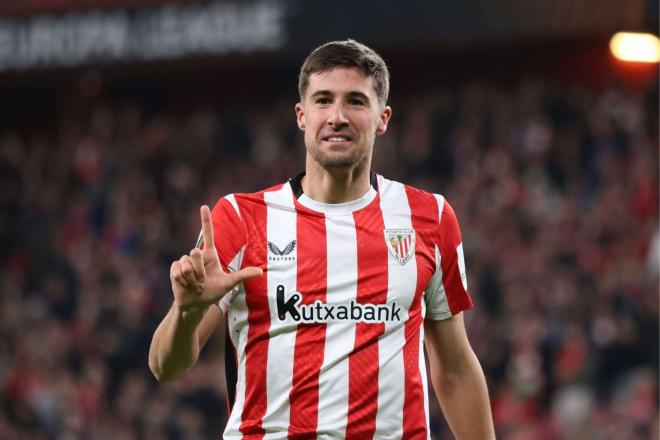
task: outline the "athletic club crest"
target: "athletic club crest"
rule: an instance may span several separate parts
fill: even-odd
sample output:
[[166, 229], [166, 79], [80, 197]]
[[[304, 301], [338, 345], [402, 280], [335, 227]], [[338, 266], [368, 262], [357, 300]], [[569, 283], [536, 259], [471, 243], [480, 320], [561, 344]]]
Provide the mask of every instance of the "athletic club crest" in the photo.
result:
[[391, 254], [401, 265], [405, 265], [414, 253], [415, 245], [415, 231], [412, 229], [385, 229], [384, 234], [386, 243]]

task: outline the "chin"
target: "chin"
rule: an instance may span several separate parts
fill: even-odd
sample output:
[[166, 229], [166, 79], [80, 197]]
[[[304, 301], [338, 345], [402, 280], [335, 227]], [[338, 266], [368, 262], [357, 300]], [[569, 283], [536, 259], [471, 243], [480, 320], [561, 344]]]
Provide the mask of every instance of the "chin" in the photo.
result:
[[332, 152], [310, 149], [309, 152], [315, 162], [319, 164], [323, 168], [329, 171], [339, 172], [352, 170], [367, 160], [367, 156], [357, 151], [350, 152], [346, 151], [341, 152], [339, 151]]
[[354, 161], [324, 161], [319, 163], [322, 168], [326, 169], [326, 170], [338, 172], [343, 171], [349, 171], [354, 168], [358, 164]]
[[361, 162], [360, 158], [353, 156], [341, 156], [329, 157], [325, 155], [321, 155], [320, 157], [316, 157], [316, 162], [324, 168], [330, 170], [334, 170], [338, 171], [343, 170], [349, 170], [357, 166]]

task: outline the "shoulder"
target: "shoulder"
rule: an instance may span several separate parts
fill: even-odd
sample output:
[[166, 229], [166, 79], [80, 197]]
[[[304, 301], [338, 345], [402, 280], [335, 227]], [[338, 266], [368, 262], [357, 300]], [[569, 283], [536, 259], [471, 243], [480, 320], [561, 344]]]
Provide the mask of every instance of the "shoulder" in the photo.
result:
[[238, 193], [226, 194], [218, 199], [212, 211], [215, 220], [217, 215], [218, 219], [239, 221], [243, 222], [248, 221], [252, 217], [258, 214], [258, 212], [264, 208], [267, 202], [275, 202], [278, 200], [292, 199], [291, 187], [287, 181], [252, 193]]
[[272, 194], [284, 191], [286, 184], [281, 184], [253, 193], [234, 193], [225, 195], [219, 198], [212, 209], [212, 220], [214, 231], [215, 246], [218, 251], [222, 264], [226, 267], [230, 267], [236, 255], [240, 255], [241, 249], [250, 241], [248, 231], [265, 222], [266, 217], [265, 200]]
[[240, 220], [245, 213], [241, 212], [247, 210], [254, 205], [264, 205], [265, 199], [274, 194], [280, 194], [287, 190], [291, 192], [287, 181], [256, 192], [248, 193], [232, 193], [224, 195], [217, 200], [213, 211], [228, 213], [233, 213], [232, 217], [236, 216]]
[[440, 224], [442, 214], [447, 204], [445, 197], [441, 194], [429, 192], [407, 184], [388, 179], [379, 175], [377, 177], [381, 199], [385, 205], [394, 204], [407, 204], [410, 210], [411, 215], [421, 218], [427, 221]]
[[405, 194], [407, 198], [421, 199], [429, 202], [435, 200], [442, 201], [445, 199], [442, 195], [423, 190], [414, 186], [393, 180], [388, 179], [381, 175], [377, 175], [378, 189], [381, 195], [381, 198], [386, 198], [400, 196]]

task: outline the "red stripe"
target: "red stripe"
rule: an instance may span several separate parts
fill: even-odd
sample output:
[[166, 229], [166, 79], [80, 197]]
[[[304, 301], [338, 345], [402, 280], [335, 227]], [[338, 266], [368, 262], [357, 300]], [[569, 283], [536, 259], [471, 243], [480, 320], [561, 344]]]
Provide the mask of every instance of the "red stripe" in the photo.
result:
[[[317, 323], [313, 324], [302, 323], [298, 325], [294, 355], [294, 366], [292, 386], [290, 393], [290, 421], [288, 435], [290, 439], [316, 438], [316, 433], [318, 420], [319, 376], [323, 361], [326, 330], [326, 324]], [[325, 303], [327, 284], [327, 258], [325, 216], [312, 212], [297, 204], [297, 291], [302, 294], [302, 304], [311, 304], [318, 300]]]
[[[217, 252], [222, 265], [225, 270], [229, 264], [239, 251], [241, 247], [245, 244], [247, 239], [243, 223], [238, 214], [227, 198], [221, 198], [212, 210], [212, 220], [214, 227], [214, 239]], [[199, 247], [204, 247], [202, 242]]]
[[458, 256], [456, 248], [461, 242], [461, 233], [456, 216], [450, 204], [445, 200], [440, 226], [441, 236], [440, 244], [442, 277], [442, 281], [445, 291], [448, 304], [452, 315], [473, 307], [472, 301], [469, 295], [465, 290], [460, 275], [460, 270], [458, 264]]
[[406, 185], [406, 192], [411, 211], [411, 218], [412, 226], [416, 233], [415, 252], [417, 271], [417, 282], [415, 294], [409, 310], [409, 317], [405, 327], [405, 345], [403, 350], [405, 378], [404, 383], [405, 390], [403, 420], [403, 434], [402, 439], [410, 439], [427, 438], [427, 430], [424, 403], [425, 397], [423, 383], [419, 365], [419, 359], [421, 355], [419, 348], [420, 338], [420, 331], [423, 321], [421, 306], [423, 291], [430, 279], [435, 268], [435, 256], [432, 232], [437, 230], [437, 222], [438, 214], [437, 205], [432, 195], [410, 187]]
[[[384, 324], [357, 323], [354, 349], [349, 358], [349, 395], [348, 424], [345, 438], [362, 440], [373, 438], [376, 427], [376, 418], [378, 407], [378, 383], [379, 363], [378, 338], [384, 333]], [[357, 291], [357, 303], [383, 304], [387, 302], [388, 268], [388, 253], [387, 246], [383, 238], [384, 223], [379, 203], [372, 203], [366, 208], [353, 213], [356, 230], [358, 278]]]
[[267, 402], [266, 394], [267, 390], [267, 377], [266, 370], [269, 341], [270, 312], [267, 294], [267, 276], [266, 233], [267, 210], [262, 193], [236, 196], [242, 217], [245, 221], [247, 235], [250, 239], [245, 251], [243, 262], [243, 266], [254, 266], [261, 267], [264, 271], [264, 276], [250, 279], [244, 283], [248, 313], [248, 336], [245, 348], [246, 356], [246, 379], [244, 404], [242, 410], [240, 430], [243, 435], [255, 440], [263, 438], [265, 433], [262, 427], [262, 421], [266, 412]]

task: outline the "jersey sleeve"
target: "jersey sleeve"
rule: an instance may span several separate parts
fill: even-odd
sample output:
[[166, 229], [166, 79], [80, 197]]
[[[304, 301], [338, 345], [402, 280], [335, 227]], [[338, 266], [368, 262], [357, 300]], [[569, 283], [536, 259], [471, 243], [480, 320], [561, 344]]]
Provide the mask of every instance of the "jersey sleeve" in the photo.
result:
[[[233, 195], [229, 195], [220, 199], [211, 211], [215, 247], [223, 270], [230, 272], [237, 272], [241, 267], [243, 253], [247, 239], [245, 227], [241, 219], [239, 210]], [[226, 295], [219, 301], [219, 306], [225, 312], [239, 285], [234, 290]], [[200, 232], [200, 237], [198, 240], [198, 247], [202, 245], [201, 240], [202, 236]]]
[[426, 310], [426, 319], [441, 320], [447, 319], [462, 311], [474, 307], [467, 289], [467, 281], [462, 242], [462, 238], [457, 218], [451, 205], [441, 196], [435, 196], [438, 201], [440, 215], [435, 247], [436, 270], [425, 292]]

